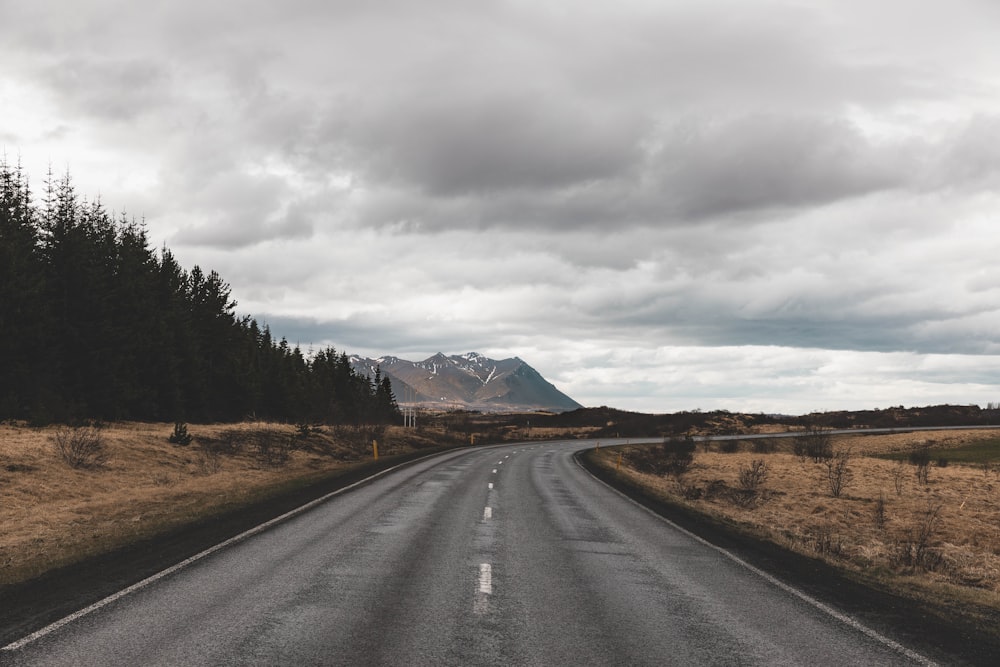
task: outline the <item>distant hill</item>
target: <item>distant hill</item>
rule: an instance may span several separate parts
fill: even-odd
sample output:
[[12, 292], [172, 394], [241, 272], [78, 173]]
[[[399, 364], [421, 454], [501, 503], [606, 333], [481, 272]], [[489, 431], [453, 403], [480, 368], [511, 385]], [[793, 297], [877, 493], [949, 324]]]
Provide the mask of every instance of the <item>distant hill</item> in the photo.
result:
[[374, 359], [351, 356], [350, 361], [353, 369], [359, 374], [373, 377], [377, 369], [391, 380], [394, 393], [399, 403], [414, 403], [429, 407], [478, 410], [492, 412], [521, 412], [539, 410], [558, 412], [579, 409], [581, 405], [557, 389], [528, 364], [516, 357], [497, 361], [473, 352], [468, 354], [448, 356], [439, 353], [423, 361], [415, 362], [388, 356]]

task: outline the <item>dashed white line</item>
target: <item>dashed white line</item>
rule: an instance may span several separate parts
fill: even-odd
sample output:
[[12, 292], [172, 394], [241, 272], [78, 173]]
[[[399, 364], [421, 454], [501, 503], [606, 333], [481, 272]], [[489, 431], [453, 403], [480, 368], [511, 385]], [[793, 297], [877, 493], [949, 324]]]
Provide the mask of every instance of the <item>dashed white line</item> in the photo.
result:
[[483, 519], [487, 520], [492, 518], [492, 508], [488, 506], [484, 508]]
[[488, 595], [492, 594], [492, 577], [491, 564], [487, 563], [482, 563], [479, 567], [478, 590], [481, 593]]
[[493, 468], [495, 469], [492, 469], [492, 473], [495, 474], [497, 473], [497, 469]]
[[489, 489], [493, 489], [494, 487], [493, 483], [489, 483], [488, 486]]
[[489, 598], [492, 594], [492, 576], [491, 565], [488, 563], [482, 563], [479, 567], [476, 592], [473, 608], [474, 613], [478, 615], [485, 614], [489, 609]]

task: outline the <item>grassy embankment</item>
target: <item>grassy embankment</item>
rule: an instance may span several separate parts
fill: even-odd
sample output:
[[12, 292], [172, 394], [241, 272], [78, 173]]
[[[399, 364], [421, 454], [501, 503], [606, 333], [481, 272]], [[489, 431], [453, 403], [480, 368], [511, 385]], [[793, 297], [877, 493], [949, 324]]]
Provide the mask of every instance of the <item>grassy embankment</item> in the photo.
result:
[[[189, 426], [192, 442], [185, 446], [167, 442], [175, 427], [171, 424], [123, 423], [100, 428], [104, 461], [78, 468], [70, 467], [56, 449], [57, 427], [33, 428], [17, 425], [0, 425], [0, 586], [25, 581], [48, 571], [140, 541], [227, 511], [250, 505], [343, 473], [372, 458], [371, 431], [329, 427], [305, 430], [289, 425], [258, 423]], [[391, 427], [378, 434], [381, 458], [459, 442], [456, 438], [430, 430], [417, 432]]]
[[[608, 471], [617, 469], [619, 452], [623, 453], [619, 479], [644, 490], [661, 502], [706, 516], [754, 538], [767, 540], [806, 556], [818, 558], [871, 585], [942, 604], [982, 626], [995, 623], [1000, 611], [1000, 431], [945, 431], [863, 436], [839, 436], [830, 440], [834, 453], [849, 453], [840, 496], [833, 496], [830, 471], [837, 458], [815, 460], [794, 453], [791, 440], [744, 441], [735, 446], [722, 443], [700, 444], [688, 469], [679, 475], [639, 472], [655, 456], [665, 456], [659, 446], [604, 448], [587, 456]], [[928, 450], [930, 461], [925, 480], [918, 478], [918, 466], [910, 463], [910, 452]], [[748, 490], [742, 479], [756, 462], [763, 462], [765, 472], [756, 489]]]

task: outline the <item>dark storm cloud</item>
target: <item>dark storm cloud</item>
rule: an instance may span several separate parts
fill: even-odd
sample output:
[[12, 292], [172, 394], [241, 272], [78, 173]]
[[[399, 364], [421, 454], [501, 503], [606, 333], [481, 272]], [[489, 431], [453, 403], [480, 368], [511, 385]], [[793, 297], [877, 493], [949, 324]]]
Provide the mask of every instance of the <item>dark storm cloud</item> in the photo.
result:
[[843, 121], [820, 117], [790, 117], [775, 115], [753, 115], [734, 119], [730, 122], [688, 123], [674, 129], [652, 160], [653, 180], [664, 194], [663, 208], [672, 209], [681, 219], [708, 217], [761, 209], [786, 208], [820, 204], [904, 185], [907, 180], [903, 158], [896, 151], [875, 148]]
[[[601, 149], [606, 135], [568, 126], [554, 139], [548, 131], [489, 132], [489, 127], [476, 124], [460, 128], [457, 136], [448, 136], [451, 129], [465, 122], [449, 115], [432, 123], [437, 135], [426, 127], [409, 135], [423, 138], [400, 149], [396, 141], [384, 160], [397, 168], [395, 177], [406, 177], [395, 195], [370, 206], [364, 219], [373, 224], [393, 224], [401, 218], [419, 219], [425, 229], [471, 226], [574, 228], [685, 225], [707, 218], [761, 211], [813, 206], [910, 185], [915, 178], [905, 147], [875, 147], [846, 122], [826, 117], [790, 117], [776, 114], [714, 119], [686, 119], [658, 133], [630, 123], [617, 132], [628, 139], [608, 142], [619, 150]], [[640, 144], [656, 147], [640, 151]]]
[[419, 102], [389, 106], [390, 113], [360, 121], [358, 154], [371, 157], [371, 178], [378, 182], [398, 182], [415, 185], [430, 196], [452, 197], [473, 194], [489, 195], [511, 190], [557, 190], [571, 185], [607, 179], [631, 168], [638, 161], [642, 126], [638, 120], [618, 114], [604, 118], [600, 111], [538, 95], [526, 94], [515, 96], [498, 96], [425, 105]]

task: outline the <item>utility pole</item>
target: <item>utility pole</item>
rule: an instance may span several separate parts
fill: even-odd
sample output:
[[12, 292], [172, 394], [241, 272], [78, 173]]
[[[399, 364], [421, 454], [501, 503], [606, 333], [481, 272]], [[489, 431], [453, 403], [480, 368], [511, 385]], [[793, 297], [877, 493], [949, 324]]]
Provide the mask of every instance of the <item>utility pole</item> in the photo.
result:
[[405, 428], [415, 428], [416, 422], [415, 390], [408, 385], [404, 386], [404, 394], [405, 406], [403, 410]]

